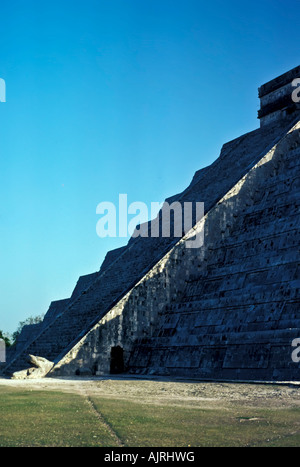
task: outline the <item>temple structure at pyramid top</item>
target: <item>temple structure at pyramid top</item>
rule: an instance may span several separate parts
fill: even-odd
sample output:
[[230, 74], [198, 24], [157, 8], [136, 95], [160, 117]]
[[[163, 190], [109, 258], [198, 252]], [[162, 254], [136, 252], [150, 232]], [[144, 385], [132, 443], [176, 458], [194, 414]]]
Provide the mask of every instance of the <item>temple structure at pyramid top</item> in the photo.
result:
[[300, 99], [293, 99], [292, 97], [297, 88], [300, 84], [300, 66], [298, 66], [288, 72], [270, 81], [259, 88], [259, 95], [261, 106], [258, 116], [262, 127], [269, 124], [273, 124], [277, 121], [284, 119], [297, 112], [299, 112], [300, 106]]

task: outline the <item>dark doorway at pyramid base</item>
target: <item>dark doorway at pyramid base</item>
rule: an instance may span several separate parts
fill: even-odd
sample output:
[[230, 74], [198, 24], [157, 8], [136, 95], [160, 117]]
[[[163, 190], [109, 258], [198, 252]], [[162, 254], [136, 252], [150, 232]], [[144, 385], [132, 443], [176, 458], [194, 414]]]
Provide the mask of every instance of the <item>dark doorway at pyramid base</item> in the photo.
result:
[[119, 346], [115, 347], [112, 347], [111, 350], [110, 371], [110, 374], [119, 374], [124, 372], [124, 359], [123, 350], [124, 349]]

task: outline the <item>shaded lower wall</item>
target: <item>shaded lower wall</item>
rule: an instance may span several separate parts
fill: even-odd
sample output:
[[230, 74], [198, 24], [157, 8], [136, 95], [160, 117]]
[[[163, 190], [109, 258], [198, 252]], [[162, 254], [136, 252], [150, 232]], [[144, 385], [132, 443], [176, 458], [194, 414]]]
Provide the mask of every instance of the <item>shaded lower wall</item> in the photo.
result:
[[[183, 239], [84, 337], [54, 366], [53, 375], [72, 375], [84, 368], [95, 374], [111, 373], [111, 350], [119, 346], [123, 351], [124, 369], [137, 373], [166, 374], [212, 378], [249, 379], [299, 379], [299, 365], [291, 361], [291, 338], [300, 337], [299, 311], [299, 271], [297, 264], [299, 257], [299, 185], [297, 181], [300, 139], [299, 134], [300, 123], [285, 137], [244, 177], [227, 194], [197, 225], [196, 230]], [[277, 249], [278, 244], [272, 245], [272, 238], [285, 229], [287, 234], [285, 242], [292, 231], [295, 235], [294, 243], [288, 248]], [[205, 243], [201, 248], [191, 249], [186, 248], [186, 240], [196, 232], [202, 232], [204, 227]], [[261, 238], [271, 238], [268, 256], [266, 248], [250, 241]], [[235, 251], [230, 260], [230, 248], [240, 245], [241, 252]], [[230, 240], [236, 234], [238, 238], [230, 246]], [[276, 199], [276, 210], [271, 206]], [[276, 186], [282, 187], [275, 193]], [[192, 318], [194, 305], [196, 312]]]

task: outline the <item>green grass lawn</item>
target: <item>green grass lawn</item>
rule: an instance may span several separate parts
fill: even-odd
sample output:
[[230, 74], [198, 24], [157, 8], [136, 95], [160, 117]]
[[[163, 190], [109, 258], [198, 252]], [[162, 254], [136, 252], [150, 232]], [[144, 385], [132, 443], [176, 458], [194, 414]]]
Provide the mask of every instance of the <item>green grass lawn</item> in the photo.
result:
[[114, 440], [105, 426], [101, 424], [90, 410], [88, 405], [80, 395], [46, 391], [36, 391], [20, 390], [0, 387], [0, 447], [9, 446], [114, 446]]
[[258, 409], [239, 407], [223, 409], [219, 408], [211, 409], [188, 408], [173, 406], [157, 406], [125, 401], [112, 401], [93, 397], [94, 402], [97, 408], [118, 435], [126, 446], [156, 447], [165, 446], [170, 447], [205, 446], [209, 447], [230, 446], [300, 446], [300, 409]]
[[[161, 405], [95, 396], [91, 396], [94, 406], [125, 446], [159, 447], [218, 446], [300, 446], [300, 408], [282, 408], [251, 408], [238, 403], [224, 407], [207, 408], [189, 407], [176, 404]], [[116, 440], [106, 425], [91, 408], [84, 397], [78, 394], [47, 391], [37, 391], [0, 387], [0, 446], [116, 446]]]

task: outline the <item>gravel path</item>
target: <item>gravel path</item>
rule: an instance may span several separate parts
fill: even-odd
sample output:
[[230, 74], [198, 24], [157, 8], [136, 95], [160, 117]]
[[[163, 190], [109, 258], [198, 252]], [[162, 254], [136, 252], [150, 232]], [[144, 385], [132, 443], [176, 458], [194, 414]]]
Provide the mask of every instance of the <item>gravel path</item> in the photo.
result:
[[156, 380], [134, 378], [127, 376], [121, 377], [107, 377], [84, 379], [86, 378], [48, 378], [33, 380], [18, 380], [0, 379], [0, 395], [2, 386], [8, 386], [12, 388], [22, 388], [30, 390], [41, 390], [60, 391], [81, 394], [85, 394], [87, 398], [94, 395], [102, 397], [130, 400], [143, 403], [153, 403], [161, 405], [175, 404], [189, 406], [207, 407], [229, 406], [238, 402], [247, 406], [280, 407], [290, 406], [295, 407], [300, 407], [300, 384], [253, 384], [185, 381], [177, 381], [160, 378]]

